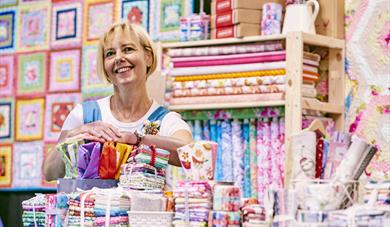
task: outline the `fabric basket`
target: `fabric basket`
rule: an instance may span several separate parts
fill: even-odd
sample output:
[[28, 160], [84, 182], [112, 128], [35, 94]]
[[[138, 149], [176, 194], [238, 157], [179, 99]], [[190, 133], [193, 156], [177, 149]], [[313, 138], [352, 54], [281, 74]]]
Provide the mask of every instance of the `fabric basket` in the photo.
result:
[[139, 211], [130, 211], [128, 212], [129, 220], [129, 226], [132, 227], [142, 227], [146, 226], [151, 227], [170, 227], [172, 226], [173, 212], [159, 212]]

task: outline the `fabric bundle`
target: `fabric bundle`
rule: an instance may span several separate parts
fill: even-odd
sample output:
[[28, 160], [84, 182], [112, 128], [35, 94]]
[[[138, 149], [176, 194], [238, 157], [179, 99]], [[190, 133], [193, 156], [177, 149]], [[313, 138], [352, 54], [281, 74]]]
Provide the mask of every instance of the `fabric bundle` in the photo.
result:
[[266, 220], [266, 211], [264, 207], [264, 206], [257, 204], [252, 204], [242, 207], [241, 209], [243, 217], [243, 226], [250, 226], [250, 224], [256, 225], [266, 224], [264, 223]]
[[240, 226], [241, 214], [239, 211], [235, 212], [227, 211], [214, 211], [214, 210], [210, 212], [209, 223], [210, 221], [209, 225], [215, 227], [223, 227], [227, 226], [232, 227], [238, 227]]
[[121, 187], [129, 189], [144, 190], [154, 190], [156, 189], [161, 191], [165, 185], [165, 181], [166, 169], [168, 165], [169, 155], [170, 154], [168, 151], [156, 148], [152, 146], [141, 145], [133, 152], [128, 159], [128, 163], [122, 165], [121, 170], [122, 168], [121, 174], [119, 178], [120, 182], [119, 183]]
[[64, 222], [68, 208], [68, 197], [66, 194], [60, 193], [58, 194], [46, 194], [46, 225], [48, 227], [60, 227], [65, 226], [65, 222]]
[[374, 204], [379, 205], [390, 205], [390, 182], [389, 180], [381, 182], [373, 181], [368, 182], [365, 186], [364, 203], [368, 203], [371, 197], [374, 196], [373, 200]]
[[[181, 147], [177, 149], [178, 155], [182, 165], [184, 171], [186, 175], [189, 180], [214, 180], [214, 174], [216, 155], [218, 147], [217, 143], [210, 141], [197, 141]], [[194, 138], [201, 138], [199, 131], [201, 132], [200, 123], [199, 121], [195, 121], [194, 134]], [[231, 168], [228, 170], [232, 171], [231, 165], [226, 168]]]
[[216, 184], [213, 188], [213, 210], [216, 211], [239, 211], [240, 207], [240, 188], [236, 186], [232, 185]]
[[128, 220], [128, 215], [127, 213], [130, 209], [130, 198], [128, 194], [122, 188], [104, 189], [99, 189], [95, 188], [93, 189], [95, 196], [95, 201], [93, 211], [96, 217], [94, 221], [94, 226], [115, 226], [119, 227], [124, 226], [128, 226], [129, 221]]
[[386, 226], [390, 221], [390, 210], [385, 208], [375, 207], [367, 205], [355, 205], [347, 209], [335, 211], [329, 213], [328, 222], [329, 226], [336, 227], [362, 226]]
[[173, 222], [174, 226], [207, 226], [209, 216], [209, 212], [212, 206], [212, 200], [211, 202], [212, 194], [211, 187], [207, 181], [179, 181], [173, 191], [173, 195], [175, 200], [175, 213]]
[[46, 225], [46, 221], [45, 223], [46, 217], [46, 209], [47, 199], [44, 194], [39, 194], [34, 197], [30, 199], [23, 201], [22, 204], [23, 213], [22, 216], [23, 226], [28, 227], [26, 226], [37, 227], [45, 227]]
[[94, 222], [95, 218], [94, 209], [95, 198], [95, 194], [90, 191], [86, 191], [84, 192], [75, 192], [70, 194], [68, 203], [69, 207], [68, 212], [68, 226], [71, 227], [75, 226], [74, 227], [86, 225], [92, 226]]
[[99, 142], [90, 142], [92, 143], [83, 144], [79, 146], [78, 153], [78, 159], [77, 164], [79, 173], [79, 177], [82, 179], [94, 179], [99, 178], [99, 164], [101, 145]]
[[130, 190], [131, 204], [131, 211], [146, 211], [159, 212], [166, 211], [167, 207], [167, 198], [163, 195], [158, 193], [158, 194], [147, 193], [140, 191], [132, 190], [131, 192]]
[[79, 146], [84, 143], [84, 140], [78, 140], [74, 141], [68, 141], [61, 143], [56, 146], [56, 149], [61, 152], [62, 158], [65, 164], [65, 174], [64, 178], [77, 178], [79, 174], [78, 169], [78, 157], [77, 155]]

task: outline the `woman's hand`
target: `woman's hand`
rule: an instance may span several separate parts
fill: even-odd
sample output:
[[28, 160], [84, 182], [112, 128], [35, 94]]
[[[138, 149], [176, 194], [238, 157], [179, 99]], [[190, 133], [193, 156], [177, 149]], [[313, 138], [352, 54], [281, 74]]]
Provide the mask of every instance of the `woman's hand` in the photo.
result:
[[131, 145], [136, 143], [137, 139], [137, 138], [133, 132], [122, 132], [124, 131], [120, 132], [121, 134], [120, 138], [117, 140], [115, 140], [115, 142], [128, 144], [132, 144]]
[[110, 124], [101, 121], [97, 121], [95, 122], [94, 122], [83, 125], [79, 128], [70, 131], [68, 134], [66, 139], [78, 139], [80, 138], [95, 141], [101, 142], [103, 143], [109, 141], [117, 141], [121, 138], [122, 134], [115, 127]]

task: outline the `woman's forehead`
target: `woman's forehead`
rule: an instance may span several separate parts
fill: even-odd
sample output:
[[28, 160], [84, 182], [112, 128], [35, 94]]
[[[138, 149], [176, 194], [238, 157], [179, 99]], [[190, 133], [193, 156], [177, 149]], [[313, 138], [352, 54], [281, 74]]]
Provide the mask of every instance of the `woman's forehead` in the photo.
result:
[[136, 32], [128, 31], [130, 30], [115, 29], [113, 32], [107, 35], [107, 38], [104, 44], [104, 46], [105, 48], [113, 45], [115, 41], [122, 45], [123, 44], [129, 44], [140, 45], [139, 40], [135, 33]]

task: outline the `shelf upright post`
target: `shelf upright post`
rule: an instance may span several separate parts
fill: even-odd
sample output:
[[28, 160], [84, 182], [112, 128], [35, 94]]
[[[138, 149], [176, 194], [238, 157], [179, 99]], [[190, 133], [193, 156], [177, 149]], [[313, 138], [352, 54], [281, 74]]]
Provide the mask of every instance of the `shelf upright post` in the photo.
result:
[[291, 137], [302, 129], [301, 127], [302, 123], [302, 85], [303, 63], [303, 41], [302, 32], [291, 32], [287, 34], [286, 41], [286, 89], [285, 98], [286, 102], [285, 107], [285, 174], [284, 183], [287, 188], [291, 177], [292, 163], [294, 152], [291, 147]]

